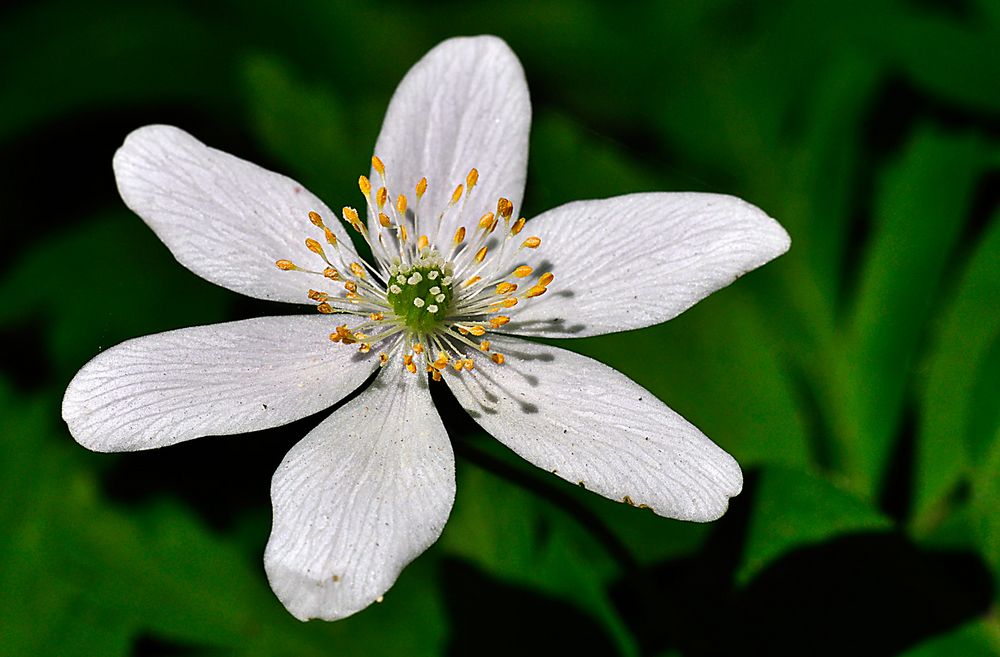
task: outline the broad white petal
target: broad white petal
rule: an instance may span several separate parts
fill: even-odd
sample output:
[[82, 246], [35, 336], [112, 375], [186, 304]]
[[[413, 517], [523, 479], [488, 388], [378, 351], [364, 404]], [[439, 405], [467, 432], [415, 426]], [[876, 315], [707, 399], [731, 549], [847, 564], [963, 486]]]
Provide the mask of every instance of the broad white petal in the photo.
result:
[[438, 539], [450, 512], [455, 496], [454, 457], [446, 431], [432, 403], [424, 374], [413, 376], [397, 365], [387, 367], [370, 387], [313, 430], [288, 453], [272, 479], [273, 526], [265, 555], [265, 567], [271, 586], [288, 610], [299, 619], [317, 618], [331, 620], [346, 617], [372, 604], [391, 587], [404, 567]]
[[650, 326], [671, 319], [710, 294], [788, 250], [791, 241], [782, 227], [758, 208], [732, 196], [698, 193], [641, 193], [600, 200], [572, 202], [549, 211], [528, 222], [522, 234], [540, 236], [542, 245], [526, 257], [526, 262], [542, 272], [550, 271], [556, 276], [547, 293], [521, 305], [508, 328], [511, 333], [549, 337], [583, 337]]
[[742, 472], [734, 459], [702, 434], [699, 430], [623, 374], [603, 364], [573, 352], [507, 337], [492, 338], [492, 349], [507, 356], [505, 364], [499, 366], [483, 359], [476, 362], [476, 370], [445, 378], [457, 399], [483, 428], [528, 461], [567, 480], [612, 499], [649, 507], [660, 516], [703, 522], [717, 519], [727, 510], [728, 500], [742, 490]]
[[132, 451], [165, 446], [202, 436], [235, 434], [279, 426], [330, 407], [359, 386], [377, 366], [377, 359], [359, 354], [356, 350], [331, 343], [328, 337], [333, 326], [356, 323], [353, 317], [312, 315], [262, 318], [182, 329], [129, 340], [96, 356], [79, 371], [66, 389], [61, 413], [76, 441], [94, 451]]
[[[465, 220], [475, 222], [483, 212], [495, 210], [498, 197], [505, 197], [519, 209], [525, 183], [531, 111], [528, 91], [522, 67], [514, 54], [504, 41], [490, 35], [449, 39], [436, 46], [411, 68], [399, 85], [389, 105], [374, 151], [384, 162], [392, 194], [407, 194], [413, 208], [415, 184], [424, 176], [428, 181], [427, 191], [420, 204], [422, 226], [435, 226], [438, 213], [445, 208], [457, 184], [464, 184], [471, 167], [478, 168], [479, 180], [466, 204]], [[458, 224], [458, 212], [447, 213], [436, 243], [444, 243], [452, 237]], [[434, 241], [436, 231], [424, 229], [425, 233]], [[373, 234], [378, 228], [371, 216], [369, 220]], [[372, 171], [372, 184], [379, 185], [377, 174]]]
[[351, 243], [337, 218], [326, 205], [296, 181], [210, 147], [178, 128], [153, 124], [133, 131], [116, 153], [113, 163], [119, 191], [126, 204], [152, 228], [181, 264], [207, 280], [237, 292], [260, 299], [305, 303], [309, 284], [299, 272], [280, 271], [274, 266], [278, 259], [289, 259], [309, 269], [323, 269], [323, 263], [303, 245], [307, 236], [323, 240], [323, 234], [309, 222], [308, 211], [316, 211], [325, 218], [346, 250]]

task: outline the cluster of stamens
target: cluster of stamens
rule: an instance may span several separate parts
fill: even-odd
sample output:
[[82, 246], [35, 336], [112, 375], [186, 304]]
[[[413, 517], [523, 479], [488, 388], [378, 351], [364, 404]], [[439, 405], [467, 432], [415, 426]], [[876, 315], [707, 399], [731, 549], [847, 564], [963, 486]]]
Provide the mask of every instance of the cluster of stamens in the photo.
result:
[[[305, 269], [285, 259], [275, 262], [280, 270], [304, 272], [322, 277], [325, 287], [334, 286], [334, 291], [309, 289], [307, 295], [324, 314], [343, 313], [365, 318], [352, 328], [340, 324], [329, 336], [335, 344], [356, 345], [363, 354], [378, 346], [381, 367], [399, 356], [403, 367], [413, 374], [424, 369], [437, 381], [449, 368], [457, 373], [474, 369], [473, 353], [487, 355], [494, 363], [503, 364], [506, 356], [492, 350], [487, 334], [511, 322], [505, 312], [523, 301], [544, 295], [554, 276], [544, 272], [529, 287], [518, 283], [535, 273], [526, 263], [510, 268], [521, 249], [536, 249], [541, 243], [538, 237], [519, 238], [526, 219], [513, 219], [513, 205], [504, 197], [467, 227], [462, 221], [468, 210], [468, 199], [480, 178], [474, 167], [453, 192], [446, 207], [430, 222], [422, 217], [421, 206], [428, 184], [424, 177], [416, 185], [413, 207], [402, 193], [392, 202], [384, 165], [378, 157], [371, 158], [380, 183], [376, 188], [365, 175], [358, 178], [376, 234], [374, 238], [355, 208], [343, 207], [342, 217], [369, 245], [377, 267], [357, 258], [350, 245], [342, 245], [318, 213], [309, 212], [309, 221], [322, 232], [326, 246], [314, 238], [305, 239], [305, 246], [325, 263], [323, 269]], [[459, 229], [443, 244], [436, 244], [424, 231], [429, 228], [438, 236], [442, 222], [456, 212]]]

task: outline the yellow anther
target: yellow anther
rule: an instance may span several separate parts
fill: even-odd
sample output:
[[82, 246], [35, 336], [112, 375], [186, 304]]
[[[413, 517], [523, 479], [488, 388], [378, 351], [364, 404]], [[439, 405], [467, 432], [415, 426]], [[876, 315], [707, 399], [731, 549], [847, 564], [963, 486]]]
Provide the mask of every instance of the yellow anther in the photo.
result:
[[334, 332], [329, 334], [329, 338], [332, 342], [337, 343], [341, 341], [341, 337], [340, 336], [337, 332]]
[[385, 168], [383, 163], [381, 159], [375, 155], [373, 155], [371, 160], [373, 169], [381, 176], [384, 176], [385, 172]]
[[490, 348], [490, 341], [485, 339], [481, 341], [479, 346], [480, 350], [484, 352], [488, 352]]
[[477, 337], [481, 337], [481, 336], [485, 335], [486, 331], [484, 327], [480, 325], [475, 325], [468, 329], [468, 332]]
[[418, 354], [422, 354], [424, 350], [423, 344], [421, 343], [416, 343], [412, 345], [412, 347], [413, 351]]
[[497, 208], [497, 214], [506, 220], [512, 216], [513, 208], [513, 204], [507, 199], [502, 197], [498, 199]]
[[546, 287], [554, 280], [554, 275], [550, 272], [542, 275], [539, 279], [537, 285], [544, 287]]
[[481, 276], [472, 276], [464, 282], [462, 284], [463, 287], [468, 287], [472, 285], [481, 280]]
[[389, 217], [384, 213], [380, 212], [378, 216], [378, 219], [381, 226], [386, 228], [391, 226], [391, 221]]
[[500, 305], [504, 308], [510, 308], [514, 306], [518, 303], [518, 299], [515, 297], [509, 297], [511, 298], [504, 299]]
[[488, 246], [484, 246], [478, 250], [474, 258], [477, 263], [481, 263], [485, 258], [487, 254], [488, 250]]
[[477, 168], [472, 168], [469, 172], [466, 178], [466, 186], [471, 193], [472, 188], [477, 184], [479, 175]]
[[294, 270], [299, 268], [295, 264], [289, 260], [281, 259], [282, 260], [277, 260], [275, 264], [278, 269], [285, 271]]
[[344, 344], [352, 344], [356, 342], [354, 334], [347, 328], [346, 324], [336, 327], [336, 331], [339, 338]]
[[353, 281], [347, 281], [343, 284], [345, 289], [352, 293], [357, 293], [357, 284]]
[[317, 308], [318, 311], [323, 314], [331, 314], [335, 311], [329, 303], [323, 302], [318, 305]]
[[309, 289], [307, 295], [309, 299], [314, 301], [321, 302], [327, 301], [329, 297], [328, 293], [321, 292], [313, 289]]
[[370, 313], [369, 318], [372, 321], [382, 321], [384, 318], [384, 313], [380, 312]]
[[407, 230], [405, 226], [400, 226], [399, 229], [400, 235], [400, 239], [405, 243], [408, 239], [408, 234]]
[[370, 180], [365, 176], [361, 175], [358, 182], [360, 191], [367, 197], [368, 197], [371, 191], [372, 187]]
[[473, 360], [470, 358], [464, 360], [464, 368], [466, 371], [470, 371], [474, 368], [474, 364]]
[[503, 354], [499, 353], [495, 353], [491, 355], [491, 359], [495, 364], [501, 365], [505, 362], [505, 358]]
[[507, 294], [516, 290], [518, 285], [505, 281], [500, 283], [496, 287], [496, 295], [502, 295]]
[[535, 297], [540, 296], [546, 292], [547, 288], [540, 285], [536, 285], [531, 288], [528, 291], [525, 295], [526, 298], [531, 298]]
[[456, 372], [457, 372], [461, 371], [463, 367], [464, 361], [463, 359], [458, 359], [454, 361], [453, 366]]
[[397, 197], [396, 206], [397, 211], [401, 216], [405, 216], [407, 208], [407, 199], [405, 195], [401, 194]]
[[441, 381], [442, 377], [441, 372], [432, 368], [431, 369], [430, 373], [433, 381]]
[[417, 198], [419, 199], [423, 196], [426, 191], [427, 187], [427, 179], [423, 176], [416, 185], [415, 190]]
[[389, 357], [387, 353], [383, 352], [379, 354], [379, 363], [380, 367], [384, 367], [387, 363], [388, 365]]
[[523, 265], [516, 268], [513, 272], [514, 277], [523, 278], [529, 276], [533, 270], [530, 266]]
[[324, 256], [324, 251], [322, 247], [319, 242], [311, 238], [307, 238], [305, 241], [307, 248], [311, 251], [319, 255]]
[[345, 206], [342, 210], [344, 219], [350, 223], [357, 230], [361, 231], [361, 222], [358, 213], [355, 209], [348, 206]]
[[324, 225], [323, 220], [319, 214], [313, 211], [308, 212], [308, 216], [312, 224], [318, 227], [323, 227]]
[[366, 354], [370, 352], [371, 348], [371, 344], [369, 343], [362, 343], [359, 347], [359, 351], [362, 353]]
[[339, 280], [339, 272], [335, 269], [331, 267], [326, 267], [323, 272], [324, 277], [330, 280], [334, 281]]
[[535, 236], [527, 238], [522, 244], [522, 247], [530, 248], [533, 249], [538, 247], [541, 243], [540, 238]]
[[487, 212], [480, 217], [478, 224], [481, 229], [486, 230], [490, 228], [494, 224], [494, 220], [495, 216], [492, 212]]
[[412, 374], [416, 374], [416, 366], [413, 361], [413, 356], [410, 354], [405, 354], [404, 357], [404, 365], [407, 370]]
[[418, 250], [421, 250], [427, 247], [429, 243], [429, 239], [426, 235], [422, 235], [418, 238], [417, 245]]
[[384, 207], [388, 200], [388, 190], [384, 187], [380, 187], [376, 193], [376, 203], [379, 209]]
[[333, 246], [337, 246], [337, 238], [330, 229], [324, 226], [324, 231], [325, 237], [328, 243]]
[[460, 244], [464, 241], [466, 234], [466, 228], [464, 226], [457, 228], [454, 238], [454, 244], [456, 245]]
[[511, 235], [516, 235], [520, 233], [524, 226], [526, 221], [524, 217], [521, 217], [512, 224], [511, 231]]
[[492, 328], [496, 329], [510, 322], [510, 317], [506, 316], [499, 316], [490, 319], [489, 322]]
[[433, 368], [440, 370], [447, 366], [450, 360], [447, 354], [442, 351], [438, 355], [436, 360], [432, 364]]
[[349, 267], [351, 271], [357, 278], [362, 279], [366, 277], [366, 273], [365, 270], [361, 264], [356, 262], [352, 262]]
[[459, 184], [455, 189], [451, 197], [450, 203], [453, 204], [457, 203], [460, 199], [462, 195], [463, 191], [463, 185]]

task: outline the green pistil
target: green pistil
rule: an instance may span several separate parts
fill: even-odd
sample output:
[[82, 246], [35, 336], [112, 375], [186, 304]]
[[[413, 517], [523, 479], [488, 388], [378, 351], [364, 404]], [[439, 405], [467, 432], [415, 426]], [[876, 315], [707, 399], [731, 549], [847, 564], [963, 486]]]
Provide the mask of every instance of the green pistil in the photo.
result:
[[445, 268], [435, 265], [422, 266], [406, 266], [399, 268], [389, 281], [387, 299], [392, 305], [394, 314], [414, 333], [423, 334], [431, 333], [442, 324], [443, 319], [447, 316], [452, 299], [452, 281]]

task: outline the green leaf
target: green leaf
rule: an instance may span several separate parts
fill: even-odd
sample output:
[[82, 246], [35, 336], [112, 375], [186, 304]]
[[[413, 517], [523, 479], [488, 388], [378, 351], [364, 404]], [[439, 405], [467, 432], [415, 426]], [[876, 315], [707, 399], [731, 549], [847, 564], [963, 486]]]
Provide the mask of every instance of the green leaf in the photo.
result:
[[891, 530], [892, 522], [851, 492], [824, 478], [799, 470], [775, 466], [768, 466], [762, 469], [754, 500], [754, 509], [749, 529], [742, 563], [737, 572], [737, 581], [746, 583], [771, 562], [797, 548], [818, 543], [848, 532]]
[[[820, 66], [812, 76], [811, 84], [801, 91], [805, 106], [796, 117], [802, 124], [802, 135], [793, 135], [773, 170], [753, 178], [767, 184], [761, 204], [786, 227], [792, 237], [792, 247], [779, 263], [787, 273], [790, 300], [796, 309], [787, 309], [787, 324], [805, 324], [800, 340], [813, 340], [818, 345], [829, 344], [835, 325], [835, 313], [845, 280], [844, 271], [845, 251], [850, 239], [850, 222], [857, 191], [863, 144], [858, 135], [868, 117], [867, 112], [879, 79], [879, 71], [865, 54], [846, 47]], [[789, 327], [782, 323], [781, 332], [789, 335]]]
[[[995, 574], [996, 581], [1000, 581], [1000, 516], [997, 512], [1000, 507], [1000, 405], [997, 400], [1000, 389], [1000, 333], [998, 333], [988, 351], [982, 359], [976, 377], [976, 382], [970, 394], [968, 443], [967, 448], [972, 464], [969, 478], [971, 493], [967, 511], [975, 540], [980, 552]], [[997, 645], [1000, 646], [1000, 624], [994, 618], [993, 627]]]
[[996, 422], [992, 435], [992, 445], [988, 452], [979, 459], [971, 476], [972, 492], [970, 504], [973, 530], [981, 553], [996, 575], [1000, 580], [1000, 515], [998, 511], [1000, 507], [1000, 422]]
[[583, 127], [566, 117], [542, 110], [533, 119], [530, 154], [529, 179], [526, 189], [526, 203], [533, 209], [525, 215], [531, 216], [571, 201], [606, 197], [642, 191], [653, 191], [664, 184], [648, 169], [643, 167], [615, 144], [592, 133], [586, 133]]
[[579, 340], [559, 345], [588, 355], [619, 369], [691, 421], [722, 447], [731, 452], [744, 467], [762, 463], [804, 465], [810, 461], [811, 454], [804, 421], [792, 382], [782, 365], [781, 350], [767, 309], [762, 309], [742, 288], [742, 280], [732, 287], [716, 293], [668, 323], [633, 332]]
[[34, 246], [16, 259], [10, 267], [10, 274], [0, 282], [0, 324], [13, 325], [32, 320], [39, 322], [44, 333], [48, 354], [56, 363], [60, 379], [70, 375], [101, 348], [107, 348], [125, 339], [153, 332], [218, 321], [226, 318], [232, 294], [198, 278], [175, 261], [169, 252], [139, 218], [123, 211], [99, 217]]
[[976, 621], [962, 626], [948, 633], [934, 637], [915, 647], [903, 653], [898, 657], [994, 657], [1000, 649], [1000, 643], [995, 630], [987, 627], [986, 621]]
[[367, 156], [375, 141], [367, 135], [358, 135], [358, 120], [353, 118], [344, 99], [327, 86], [314, 82], [304, 82], [288, 63], [278, 57], [260, 54], [247, 58], [243, 66], [243, 78], [252, 127], [266, 149], [283, 162], [297, 179], [331, 206], [356, 205], [360, 198], [356, 183], [359, 174], [368, 174]]
[[616, 640], [623, 654], [637, 655], [637, 647], [609, 598], [607, 588], [619, 572], [619, 566], [580, 524], [545, 500], [478, 467], [464, 467], [458, 471], [458, 497], [440, 543], [445, 551], [476, 564], [487, 573], [511, 583], [525, 585], [561, 599], [598, 619]]
[[[69, 0], [28, 3], [15, 10], [5, 8], [0, 28], [0, 60], [17, 65], [0, 67], [0, 85], [5, 99], [0, 105], [0, 143], [46, 122], [96, 108], [185, 101], [225, 109], [231, 96], [227, 59], [216, 31], [202, 18], [174, 3], [150, 2], [142, 6], [97, 0], [83, 4]], [[133, 126], [123, 126], [122, 135]]]
[[333, 648], [338, 654], [391, 655], [440, 655], [446, 639], [447, 625], [436, 577], [436, 560], [432, 553], [408, 568], [383, 603], [342, 622], [301, 624], [282, 607], [267, 585], [260, 557], [266, 538], [266, 526], [259, 528], [260, 544], [248, 552], [236, 542], [213, 534], [174, 501], [120, 510], [103, 500], [90, 465], [114, 456], [89, 454], [53, 426], [59, 412], [46, 400], [21, 399], [0, 381], [0, 413], [5, 419], [4, 458], [0, 460], [0, 489], [11, 492], [0, 511], [0, 559], [6, 565], [0, 572], [0, 634], [12, 654], [51, 655], [127, 655], [137, 636], [153, 636], [174, 643], [237, 655], [325, 655]]
[[922, 401], [916, 455], [917, 481], [914, 525], [922, 532], [939, 516], [948, 496], [972, 464], [986, 453], [998, 402], [996, 393], [1000, 384], [977, 386], [988, 398], [976, 402], [974, 396], [978, 379], [1000, 369], [997, 358], [988, 356], [1000, 338], [1000, 268], [1000, 213], [997, 213], [965, 266], [953, 297], [942, 313], [931, 344], [921, 394]]
[[838, 413], [833, 420], [844, 449], [845, 469], [852, 489], [865, 496], [874, 496], [881, 484], [902, 416], [905, 395], [924, 329], [933, 312], [944, 270], [969, 214], [974, 188], [987, 162], [988, 149], [976, 136], [948, 136], [926, 129], [919, 132], [900, 159], [887, 172], [879, 186], [871, 233], [864, 256], [858, 289], [841, 346], [831, 360], [838, 369], [829, 394]]
[[1000, 89], [996, 83], [996, 73], [1000, 68], [1000, 51], [995, 47], [1000, 35], [997, 23], [982, 21], [955, 21], [936, 16], [900, 12], [891, 29], [879, 29], [870, 35], [895, 63], [919, 86], [954, 103], [980, 111], [994, 112], [1000, 109]]

